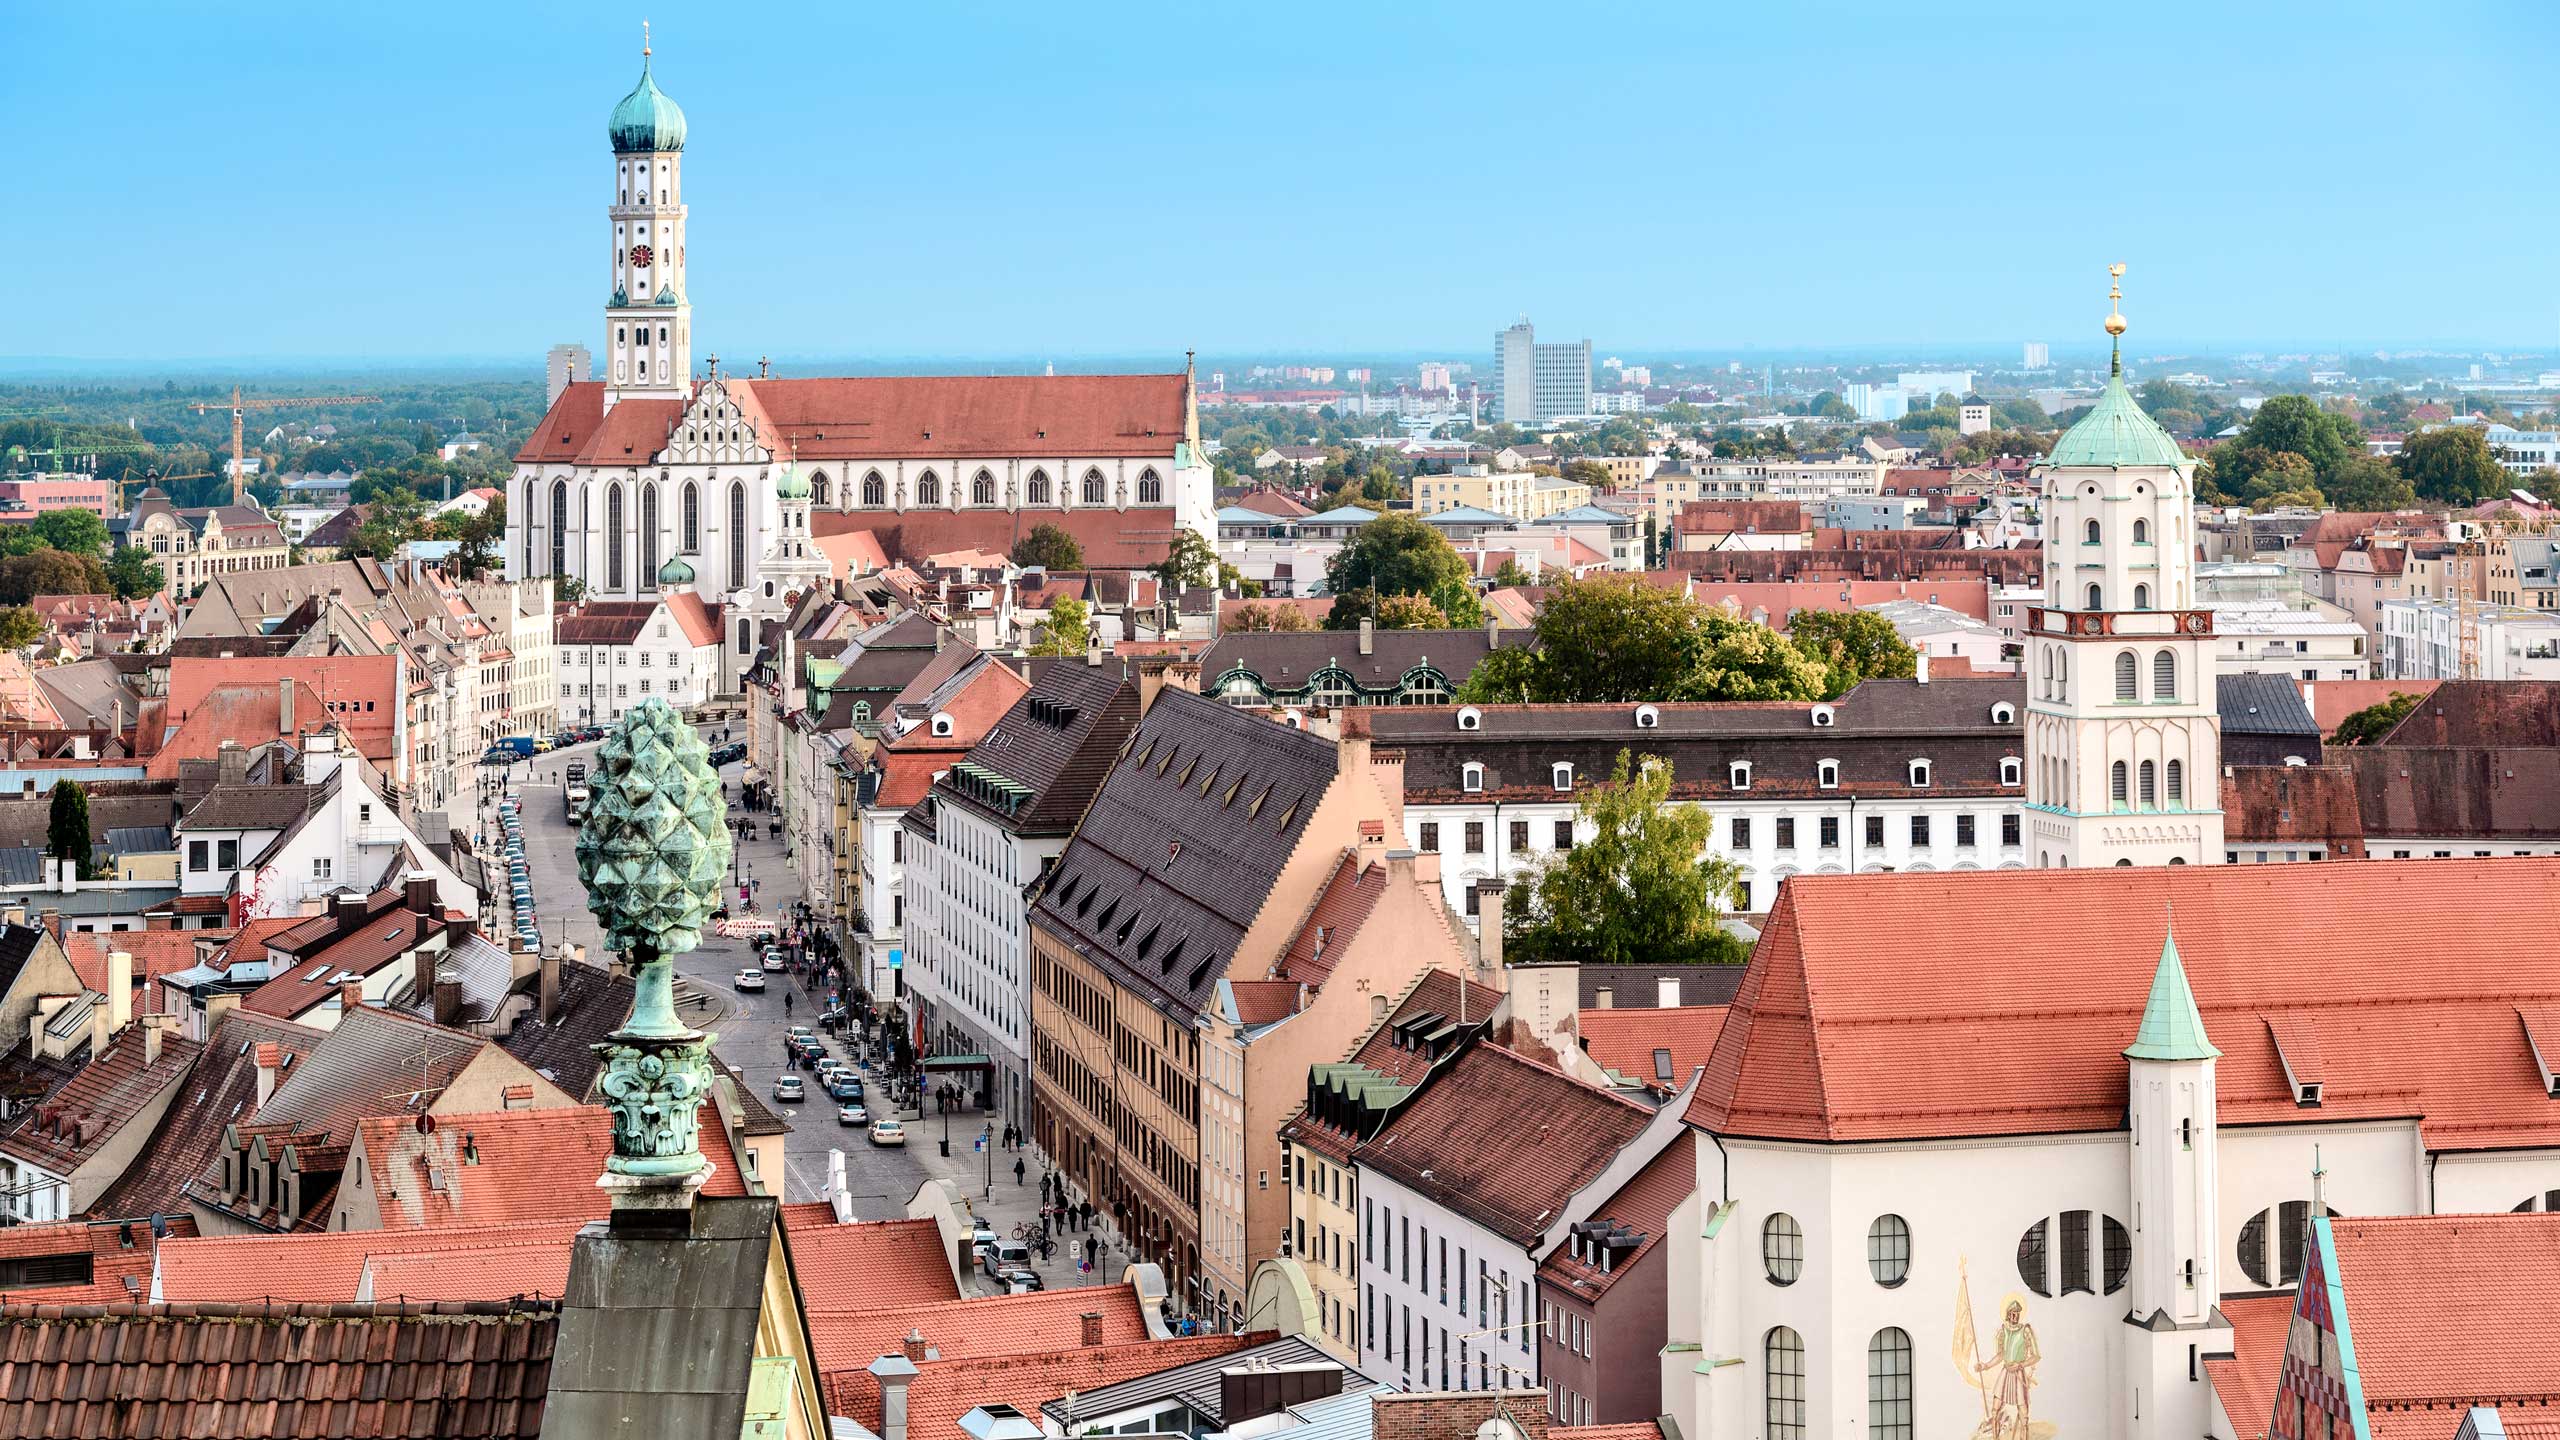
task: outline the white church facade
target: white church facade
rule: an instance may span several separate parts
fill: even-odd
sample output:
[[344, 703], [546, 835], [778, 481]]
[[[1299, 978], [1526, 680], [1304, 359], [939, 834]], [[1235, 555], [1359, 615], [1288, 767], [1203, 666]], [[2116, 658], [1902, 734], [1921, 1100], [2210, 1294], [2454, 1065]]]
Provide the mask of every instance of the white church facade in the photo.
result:
[[[893, 561], [967, 549], [1003, 553], [1038, 524], [1074, 534], [1094, 568], [1133, 568], [1160, 562], [1180, 529], [1215, 541], [1212, 468], [1200, 443], [1191, 372], [1134, 375], [894, 376], [795, 379], [724, 373], [714, 357], [696, 371], [687, 283], [684, 113], [656, 85], [645, 51], [643, 75], [608, 123], [614, 162], [603, 378], [566, 385], [517, 457], [508, 497], [506, 563], [510, 577], [573, 576], [595, 600], [650, 600], [669, 561], [684, 560], [693, 590], [721, 613], [731, 680], [752, 654], [756, 621], [781, 615], [794, 588], [830, 574], [825, 538], [868, 529]], [[789, 532], [779, 482], [788, 470], [806, 484], [806, 524]]]

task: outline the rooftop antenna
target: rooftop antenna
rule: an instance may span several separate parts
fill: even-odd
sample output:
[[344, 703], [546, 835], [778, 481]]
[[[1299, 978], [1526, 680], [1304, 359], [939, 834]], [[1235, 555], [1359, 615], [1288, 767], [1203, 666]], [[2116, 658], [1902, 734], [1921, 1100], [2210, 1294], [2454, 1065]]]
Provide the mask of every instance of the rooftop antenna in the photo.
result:
[[2119, 262], [2110, 265], [2110, 313], [2103, 325], [2111, 337], [2111, 378], [2120, 378], [2122, 373], [2121, 356], [2121, 336], [2128, 326], [2120, 311], [2121, 279], [2127, 267]]
[[2321, 1160], [2319, 1145], [2315, 1144], [2314, 1153], [2314, 1168], [2312, 1174], [2312, 1194], [2313, 1216], [2314, 1220], [2327, 1213], [2325, 1202], [2325, 1169]]

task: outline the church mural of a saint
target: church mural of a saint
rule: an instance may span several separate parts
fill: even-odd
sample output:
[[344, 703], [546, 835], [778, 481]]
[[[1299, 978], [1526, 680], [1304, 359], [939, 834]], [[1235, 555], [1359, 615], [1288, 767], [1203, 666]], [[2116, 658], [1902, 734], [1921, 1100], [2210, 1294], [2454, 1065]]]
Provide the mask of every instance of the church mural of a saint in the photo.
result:
[[1979, 1323], [1970, 1293], [1969, 1280], [1960, 1261], [1955, 1322], [1952, 1337], [1952, 1362], [1967, 1384], [1980, 1391], [1980, 1412], [1971, 1440], [2050, 1440], [2058, 1432], [2055, 1423], [2034, 1418], [2033, 1392], [2039, 1380], [2037, 1372], [2043, 1359], [2036, 1333], [2027, 1316], [2024, 1295], [2013, 1292], [2004, 1296], [1987, 1324]]

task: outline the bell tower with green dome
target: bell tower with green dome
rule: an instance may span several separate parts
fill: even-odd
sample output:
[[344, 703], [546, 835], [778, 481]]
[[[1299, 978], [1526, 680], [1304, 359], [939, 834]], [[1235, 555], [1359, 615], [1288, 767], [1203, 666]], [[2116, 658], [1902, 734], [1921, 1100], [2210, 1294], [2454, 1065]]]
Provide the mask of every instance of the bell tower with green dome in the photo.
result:
[[2040, 467], [2044, 500], [2044, 603], [2031, 611], [2027, 638], [2026, 847], [2038, 868], [2219, 863], [2224, 857], [2212, 612], [2197, 603], [2194, 571], [2193, 462], [2129, 394], [2122, 371], [2121, 265], [2115, 265], [2105, 328], [2113, 339], [2109, 378], [2094, 407], [2057, 442]]
[[610, 207], [611, 247], [606, 346], [607, 405], [625, 397], [682, 398], [690, 380], [690, 310], [685, 288], [685, 208], [682, 191], [682, 161], [687, 127], [682, 109], [655, 84], [645, 21], [642, 73], [635, 87], [614, 108], [607, 127], [615, 161], [614, 201]]

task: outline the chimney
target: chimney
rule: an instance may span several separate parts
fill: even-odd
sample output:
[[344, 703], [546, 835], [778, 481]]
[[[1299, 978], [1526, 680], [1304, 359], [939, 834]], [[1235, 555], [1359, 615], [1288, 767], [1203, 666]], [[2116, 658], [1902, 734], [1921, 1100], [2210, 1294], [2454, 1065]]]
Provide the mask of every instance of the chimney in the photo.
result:
[[174, 1016], [146, 1016], [142, 1022], [142, 1035], [144, 1046], [144, 1063], [146, 1067], [156, 1064], [159, 1057], [166, 1032], [173, 1027]]
[[278, 701], [279, 709], [278, 730], [279, 736], [292, 737], [297, 733], [296, 728], [294, 700], [295, 681], [289, 677], [278, 680]]
[[1374, 647], [1375, 621], [1372, 617], [1365, 616], [1360, 619], [1359, 632], [1359, 654], [1365, 657], [1373, 655]]
[[262, 1107], [271, 1097], [279, 1077], [282, 1059], [281, 1047], [273, 1042], [258, 1042], [255, 1048], [254, 1056], [257, 1073], [256, 1082], [256, 1103]]
[[1499, 975], [1504, 964], [1503, 945], [1504, 915], [1507, 884], [1497, 878], [1474, 881], [1478, 904], [1478, 958], [1480, 968], [1489, 975]]
[[107, 1002], [102, 1001], [92, 1008], [90, 1016], [90, 1058], [93, 1063], [105, 1053], [112, 1041], [114, 1030], [110, 1008]]
[[364, 1003], [363, 982], [359, 979], [350, 979], [341, 983], [339, 987], [341, 1010], [342, 1017], [362, 1007]]
[[884, 1355], [867, 1367], [879, 1384], [881, 1395], [881, 1440], [908, 1440], [908, 1388], [919, 1373], [918, 1367], [903, 1355]]
[[214, 994], [206, 997], [200, 1023], [202, 1028], [200, 1033], [191, 1028], [189, 1038], [201, 1041], [206, 1039], [224, 1016], [238, 1009], [243, 998], [239, 993]]
[[236, 741], [225, 739], [219, 744], [217, 758], [217, 784], [235, 784], [244, 783], [247, 777], [247, 753]]
[[459, 1021], [462, 1004], [462, 985], [457, 973], [450, 971], [440, 971], [435, 974], [433, 984], [433, 1018], [438, 1025], [453, 1026]]
[[1918, 651], [1915, 663], [1915, 677], [1918, 683], [1925, 685], [1930, 681], [1930, 658], [1924, 644]]
[[908, 1361], [921, 1363], [928, 1359], [931, 1352], [925, 1338], [922, 1334], [920, 1328], [911, 1327], [910, 1331], [901, 1341], [901, 1353]]
[[1103, 1321], [1100, 1311], [1087, 1311], [1080, 1315], [1080, 1344], [1088, 1349], [1103, 1345]]
[[338, 762], [337, 737], [333, 732], [324, 729], [310, 736], [303, 748], [305, 784], [318, 785], [325, 783], [335, 771]]
[[366, 913], [366, 897], [344, 894], [334, 894], [329, 897], [329, 915], [333, 923], [333, 932], [342, 936], [362, 927]]
[[1498, 618], [1489, 615], [1485, 622], [1485, 631], [1486, 641], [1489, 649], [1498, 648], [1499, 644], [1500, 625]]
[[132, 999], [132, 956], [128, 951], [114, 950], [107, 955], [107, 1005], [111, 1030], [120, 1031], [131, 1022], [133, 1014]]
[[558, 1024], [561, 1012], [561, 995], [564, 966], [563, 957], [555, 950], [542, 956], [539, 967], [538, 993], [539, 997], [539, 1016], [544, 1024]]
[[411, 912], [431, 916], [440, 916], [442, 912], [437, 896], [437, 888], [432, 876], [422, 870], [412, 870], [404, 877], [405, 905]]

